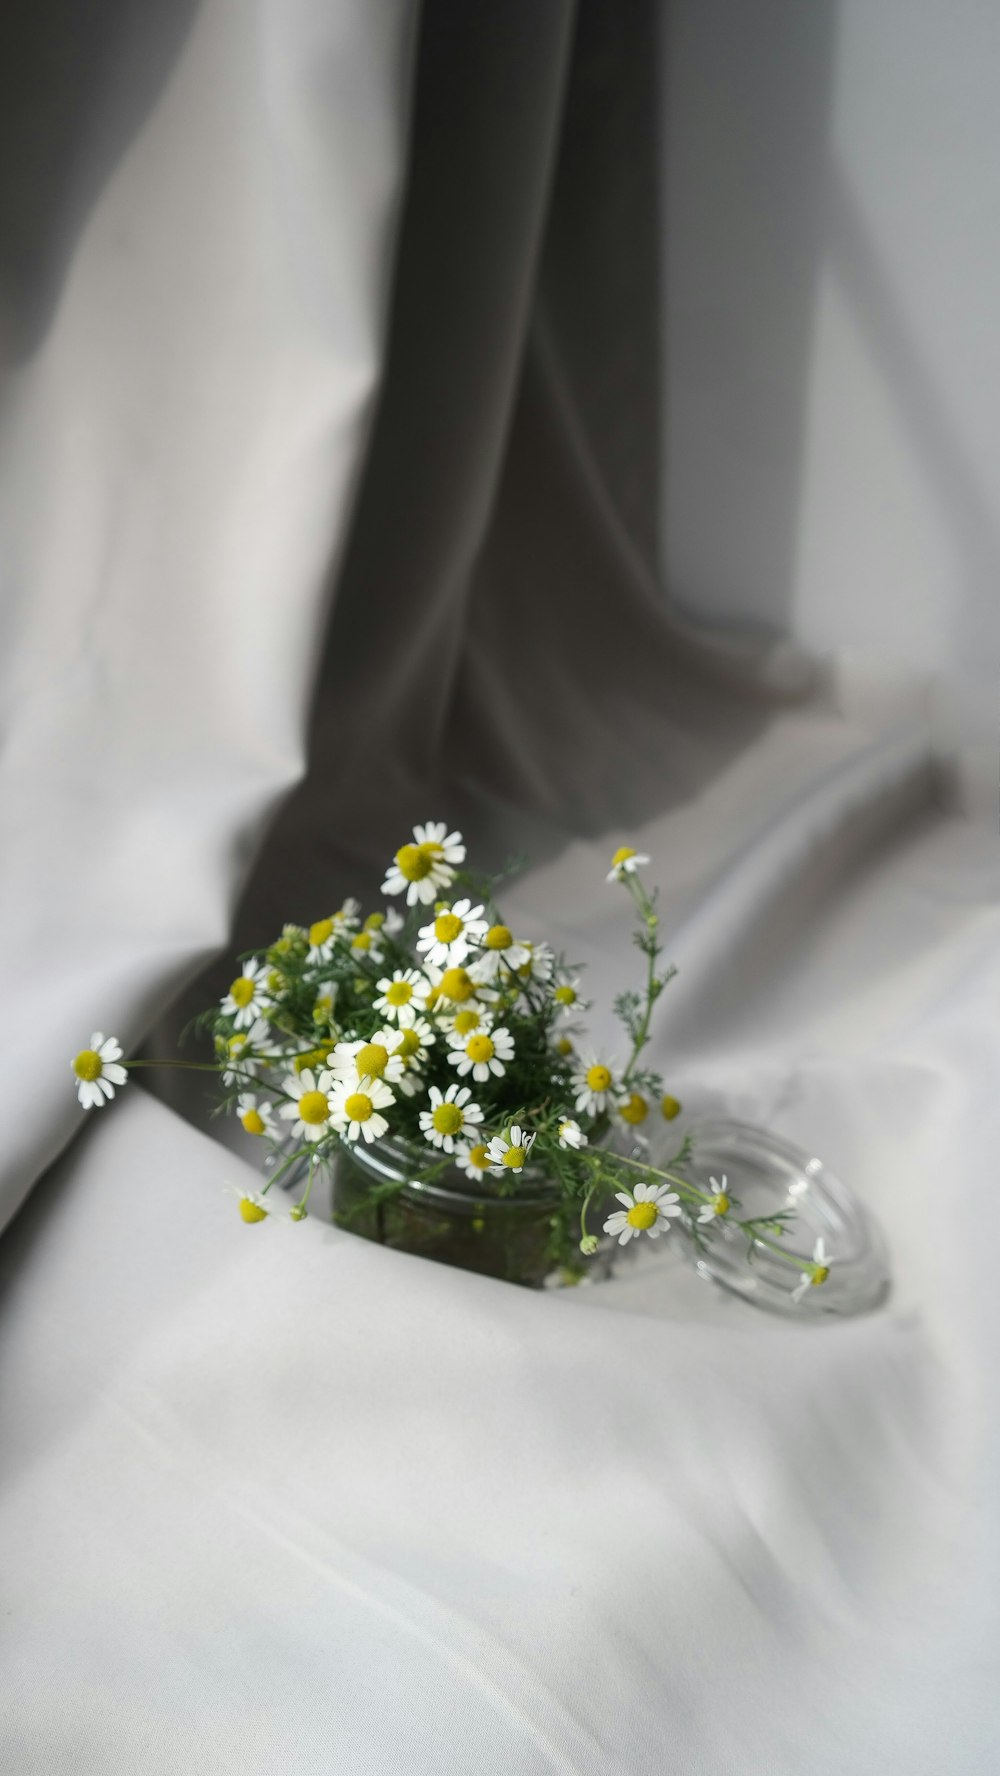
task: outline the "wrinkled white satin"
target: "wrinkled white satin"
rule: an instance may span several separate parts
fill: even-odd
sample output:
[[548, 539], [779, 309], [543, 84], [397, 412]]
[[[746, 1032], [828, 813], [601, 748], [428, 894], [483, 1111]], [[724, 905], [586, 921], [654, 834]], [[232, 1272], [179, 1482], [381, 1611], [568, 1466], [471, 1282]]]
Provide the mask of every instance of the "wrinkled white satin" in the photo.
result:
[[[477, 1773], [682, 1776], [979, 1776], [997, 1763], [996, 1306], [988, 1217], [997, 1143], [1000, 862], [992, 822], [961, 819], [945, 795], [918, 686], [887, 686], [880, 661], [855, 663], [825, 699], [755, 715], [684, 663], [590, 480], [585, 439], [552, 498], [548, 436], [531, 403], [483, 572], [455, 816], [496, 851], [532, 849], [540, 861], [506, 896], [512, 919], [583, 960], [598, 1034], [628, 961], [624, 895], [604, 882], [611, 830], [652, 853], [677, 980], [664, 1000], [654, 1053], [690, 1117], [721, 1105], [807, 1143], [863, 1194], [889, 1234], [896, 1288], [887, 1312], [823, 1329], [775, 1323], [706, 1288], [674, 1253], [603, 1288], [537, 1296], [372, 1247], [321, 1224], [242, 1226], [223, 1185], [254, 1182], [245, 1165], [130, 1084], [41, 1183], [1, 1243], [0, 1556], [4, 1580], [0, 1768], [45, 1776]], [[6, 1214], [78, 1122], [66, 1061], [97, 1022], [133, 1036], [201, 953], [224, 942], [231, 897], [269, 809], [301, 769], [305, 698], [320, 647], [324, 576], [339, 547], [379, 358], [381, 313], [400, 180], [408, 19], [405, 9], [213, 4], [203, 7], [162, 97], [93, 208], [42, 349], [8, 387], [0, 485], [5, 540], [2, 922], [7, 1042], [0, 1079]], [[298, 815], [294, 870], [279, 847], [270, 872], [301, 918], [338, 877], [380, 863], [348, 795], [377, 822], [382, 781], [338, 782], [332, 743]], [[536, 618], [519, 672], [527, 713], [491, 653], [490, 623], [515, 622], [517, 590]], [[482, 792], [481, 780], [536, 792], [532, 816]], [[583, 725], [576, 705], [595, 657], [608, 663]], [[443, 581], [428, 542], [420, 592]], [[564, 627], [570, 586], [580, 634]]]

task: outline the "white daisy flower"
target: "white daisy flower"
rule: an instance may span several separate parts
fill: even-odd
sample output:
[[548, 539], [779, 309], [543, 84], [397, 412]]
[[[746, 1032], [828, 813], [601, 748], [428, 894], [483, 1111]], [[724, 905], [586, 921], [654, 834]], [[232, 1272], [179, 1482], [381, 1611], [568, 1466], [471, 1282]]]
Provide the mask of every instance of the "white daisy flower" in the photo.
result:
[[475, 1083], [485, 1083], [491, 1076], [502, 1077], [506, 1071], [506, 1065], [514, 1056], [514, 1041], [508, 1029], [502, 1027], [488, 1031], [477, 1031], [467, 1037], [451, 1035], [449, 1063], [456, 1067], [460, 1077], [465, 1077], [471, 1072]]
[[623, 1204], [623, 1208], [611, 1214], [604, 1224], [604, 1232], [617, 1238], [620, 1245], [624, 1245], [644, 1232], [654, 1239], [669, 1230], [670, 1219], [681, 1215], [680, 1197], [668, 1188], [643, 1181], [638, 1183], [632, 1192], [620, 1191], [615, 1193], [616, 1200]]
[[237, 1029], [248, 1029], [261, 1017], [266, 1018], [270, 1009], [270, 1000], [267, 988], [267, 969], [263, 961], [255, 957], [244, 966], [243, 972], [231, 983], [228, 993], [221, 1002], [221, 1009], [224, 1014], [232, 1016]]
[[448, 833], [444, 822], [414, 826], [413, 842], [405, 845], [398, 851], [387, 872], [382, 890], [386, 895], [406, 892], [407, 904], [412, 906], [418, 903], [431, 904], [454, 880], [455, 868], [465, 860], [466, 849], [460, 832]]
[[509, 928], [501, 923], [488, 928], [482, 940], [482, 953], [477, 957], [473, 970], [477, 980], [492, 981], [503, 972], [515, 972], [531, 962], [531, 951], [525, 944], [515, 941]]
[[254, 1136], [274, 1136], [277, 1132], [274, 1125], [272, 1104], [269, 1100], [250, 1093], [244, 1093], [239, 1096], [237, 1104], [237, 1113], [244, 1129]]
[[596, 1115], [601, 1114], [610, 1106], [612, 1096], [615, 1090], [614, 1067], [592, 1055], [573, 1076], [572, 1085], [576, 1093], [575, 1102], [576, 1110]]
[[553, 998], [562, 1015], [569, 1017], [574, 1016], [580, 1007], [579, 990], [579, 976], [562, 980], [553, 990]]
[[248, 1078], [256, 1078], [261, 1069], [269, 1065], [272, 1052], [270, 1045], [270, 1028], [263, 1019], [258, 1019], [248, 1031], [238, 1031], [226, 1039], [216, 1039], [216, 1049], [226, 1064], [222, 1073], [223, 1083], [229, 1085], [245, 1084]]
[[395, 1102], [395, 1096], [382, 1079], [367, 1076], [359, 1082], [344, 1079], [336, 1085], [333, 1103], [333, 1121], [338, 1133], [352, 1143], [361, 1137], [368, 1145], [385, 1134], [389, 1126], [386, 1118], [379, 1112]]
[[492, 1173], [501, 1175], [506, 1168], [518, 1172], [523, 1169], [536, 1136], [516, 1124], [511, 1126], [506, 1135], [496, 1135], [489, 1141], [488, 1148]]
[[465, 898], [438, 912], [434, 920], [419, 931], [416, 950], [424, 955], [430, 964], [444, 969], [462, 964], [471, 951], [479, 946], [488, 931], [488, 922], [483, 916], [483, 905], [473, 906], [471, 900]]
[[300, 1073], [287, 1076], [282, 1085], [289, 1101], [280, 1106], [278, 1116], [292, 1122], [291, 1136], [313, 1142], [321, 1140], [330, 1132], [333, 1110], [331, 1094], [335, 1083], [333, 1074], [327, 1069], [317, 1074], [310, 1068], [305, 1068]]
[[79, 1102], [83, 1108], [100, 1107], [115, 1095], [115, 1088], [127, 1082], [128, 1076], [126, 1068], [118, 1064], [123, 1052], [122, 1047], [114, 1037], [106, 1037], [100, 1032], [94, 1032], [91, 1037], [90, 1046], [79, 1051], [71, 1063], [76, 1080]]
[[484, 1116], [480, 1106], [471, 1100], [471, 1089], [454, 1083], [448, 1086], [443, 1094], [437, 1086], [431, 1086], [429, 1094], [430, 1109], [420, 1112], [419, 1122], [425, 1141], [449, 1153], [455, 1150], [456, 1138], [474, 1139]]
[[727, 1193], [727, 1178], [725, 1174], [720, 1180], [710, 1176], [710, 1183], [714, 1196], [700, 1208], [697, 1219], [700, 1224], [707, 1224], [717, 1218], [723, 1217], [730, 1211], [731, 1201]]
[[405, 926], [405, 919], [395, 907], [389, 907], [386, 912], [383, 929], [388, 937], [396, 938]]
[[440, 1025], [445, 1030], [449, 1043], [454, 1039], [464, 1039], [477, 1032], [487, 1032], [492, 1028], [493, 1012], [486, 1006], [475, 999], [457, 1008], [448, 1008], [440, 1017]]
[[263, 1222], [275, 1212], [272, 1205], [262, 1194], [228, 1185], [226, 1193], [237, 1198], [240, 1216], [246, 1224], [253, 1224]]
[[383, 1027], [368, 1040], [341, 1041], [335, 1045], [330, 1058], [330, 1065], [339, 1080], [347, 1082], [371, 1080], [382, 1080], [395, 1085], [404, 1073], [404, 1058], [398, 1051], [400, 1031]]
[[527, 952], [527, 960], [516, 969], [518, 980], [523, 984], [548, 983], [552, 978], [555, 966], [555, 953], [548, 944], [525, 942], [522, 946]]
[[623, 881], [627, 875], [634, 874], [640, 868], [650, 863], [650, 857], [628, 846], [622, 846], [617, 849], [612, 859], [612, 866], [606, 878], [608, 882]]
[[579, 1149], [588, 1144], [588, 1139], [581, 1129], [579, 1123], [570, 1117], [559, 1123], [558, 1130], [558, 1139], [560, 1147], [567, 1149]]
[[396, 1021], [400, 1024], [412, 1023], [417, 1017], [420, 1006], [425, 1000], [431, 985], [426, 976], [416, 969], [397, 970], [389, 977], [383, 977], [377, 982], [378, 995], [373, 1002], [374, 1009], [379, 1012], [387, 1019]]
[[330, 960], [339, 934], [334, 917], [332, 915], [314, 922], [308, 929], [308, 937], [309, 943], [308, 960], [313, 963]]
[[490, 1160], [487, 1148], [482, 1142], [474, 1144], [462, 1143], [456, 1147], [456, 1162], [467, 1178], [475, 1182], [480, 1182], [490, 1169]]
[[384, 953], [384, 946], [381, 936], [381, 932], [377, 930], [361, 929], [351, 939], [350, 948], [353, 955], [376, 963], [381, 961]]
[[637, 1091], [632, 1091], [626, 1097], [615, 1104], [614, 1111], [616, 1118], [627, 1127], [639, 1127], [647, 1118], [650, 1111], [650, 1103], [644, 1095]]
[[416, 1017], [412, 1022], [403, 1026], [395, 1033], [396, 1039], [392, 1054], [401, 1058], [403, 1069], [398, 1081], [398, 1088], [405, 1096], [412, 1097], [421, 1085], [421, 1071], [428, 1061], [428, 1047], [436, 1042], [438, 1036], [426, 1019]]
[[816, 1239], [809, 1269], [803, 1273], [802, 1279], [790, 1296], [793, 1302], [798, 1302], [812, 1286], [820, 1286], [828, 1280], [831, 1265], [837, 1261], [826, 1253], [824, 1240], [822, 1236]]

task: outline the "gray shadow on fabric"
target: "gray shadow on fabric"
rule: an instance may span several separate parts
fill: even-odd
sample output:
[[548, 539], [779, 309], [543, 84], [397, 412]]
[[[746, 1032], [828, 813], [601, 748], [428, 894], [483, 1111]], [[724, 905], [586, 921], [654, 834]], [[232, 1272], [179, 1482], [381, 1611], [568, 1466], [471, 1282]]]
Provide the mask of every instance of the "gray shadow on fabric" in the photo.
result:
[[19, 363], [37, 351], [49, 328], [75, 248], [88, 216], [116, 165], [152, 110], [171, 73], [198, 10], [198, 0], [172, 0], [171, 5], [150, 5], [147, 0], [102, 0], [82, 6], [79, 0], [14, 0], [5, 19], [0, 74], [0, 357]]

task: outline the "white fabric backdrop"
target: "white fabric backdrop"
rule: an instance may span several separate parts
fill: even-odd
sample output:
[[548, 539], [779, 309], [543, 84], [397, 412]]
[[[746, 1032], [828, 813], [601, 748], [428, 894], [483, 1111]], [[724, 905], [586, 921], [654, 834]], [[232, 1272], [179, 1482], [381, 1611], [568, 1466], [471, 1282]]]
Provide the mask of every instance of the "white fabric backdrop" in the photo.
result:
[[[495, 855], [526, 844], [540, 860], [509, 897], [519, 924], [579, 954], [604, 1007], [623, 952], [620, 901], [603, 880], [609, 846], [626, 836], [654, 853], [679, 977], [668, 999], [657, 1054], [691, 1114], [721, 1103], [816, 1147], [864, 1194], [889, 1230], [897, 1288], [888, 1312], [839, 1328], [780, 1326], [704, 1289], [677, 1258], [607, 1288], [538, 1297], [369, 1247], [318, 1222], [244, 1229], [221, 1190], [244, 1163], [131, 1084], [38, 1186], [3, 1240], [0, 1538], [4, 1579], [3, 1760], [16, 1772], [516, 1771], [978, 1775], [997, 1764], [997, 1313], [987, 1218], [997, 1147], [1000, 867], [993, 812], [971, 819], [919, 683], [883, 653], [832, 673], [775, 644], [696, 634], [663, 609], [653, 578], [642, 364], [602, 350], [637, 299], [602, 240], [642, 210], [629, 121], [650, 119], [642, 34], [585, 7], [572, 51], [569, 8], [467, 20], [427, 7], [385, 384], [319, 682], [309, 777], [276, 826], [238, 913], [244, 942], [375, 875], [405, 818], [451, 812]], [[412, 18], [402, 9], [237, 8], [211, 0], [174, 50], [158, 99], [79, 225], [51, 317], [8, 378], [1, 484], [5, 538], [3, 900], [9, 1040], [2, 1082], [8, 1213], [72, 1127], [67, 1058], [96, 1021], [134, 1034], [224, 930], [267, 811], [302, 768], [306, 693], [320, 666], [325, 574], [340, 550], [375, 377], [402, 176]], [[444, 766], [430, 778], [432, 728], [444, 734]], [[414, 365], [440, 401], [430, 416]]]

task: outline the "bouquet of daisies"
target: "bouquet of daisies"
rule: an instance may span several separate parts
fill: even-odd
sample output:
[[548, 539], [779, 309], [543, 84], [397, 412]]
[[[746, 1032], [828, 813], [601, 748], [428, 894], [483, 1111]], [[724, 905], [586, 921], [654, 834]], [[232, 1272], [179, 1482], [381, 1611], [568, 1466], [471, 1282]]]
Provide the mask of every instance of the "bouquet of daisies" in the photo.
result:
[[[657, 1239], [678, 1219], [700, 1245], [724, 1222], [740, 1227], [748, 1241], [781, 1250], [782, 1225], [740, 1219], [724, 1177], [704, 1188], [690, 1177], [690, 1142], [662, 1167], [651, 1164], [643, 1134], [655, 1115], [672, 1121], [681, 1107], [644, 1059], [655, 1004], [675, 970], [663, 967], [656, 894], [642, 880], [648, 858], [627, 845], [615, 852], [607, 878], [629, 894], [636, 918], [634, 941], [643, 959], [641, 986], [621, 992], [613, 1007], [628, 1039], [625, 1060], [582, 1043], [580, 973], [546, 944], [524, 940], [508, 925], [494, 895], [500, 881], [469, 872], [462, 835], [429, 822], [395, 853], [382, 887], [389, 906], [366, 915], [353, 898], [307, 927], [290, 923], [265, 951], [247, 956], [219, 1006], [198, 1021], [211, 1029], [225, 1108], [271, 1152], [270, 1175], [259, 1192], [239, 1192], [242, 1220], [260, 1224], [280, 1208], [284, 1193], [274, 1187], [291, 1177], [305, 1181], [289, 1212], [294, 1221], [306, 1218], [316, 1170], [346, 1149], [362, 1150], [384, 1141], [406, 1145], [409, 1175], [379, 1191], [433, 1184], [454, 1171], [499, 1196], [516, 1194], [527, 1178], [544, 1179], [559, 1204], [552, 1218], [551, 1262], [564, 1265], [594, 1256], [601, 1242], [589, 1221], [596, 1208], [607, 1241]], [[124, 1062], [116, 1041], [97, 1033], [74, 1061], [81, 1103], [99, 1107], [139, 1062]], [[811, 1283], [825, 1280], [823, 1266], [788, 1257]]]

